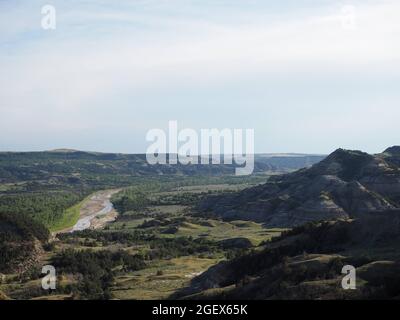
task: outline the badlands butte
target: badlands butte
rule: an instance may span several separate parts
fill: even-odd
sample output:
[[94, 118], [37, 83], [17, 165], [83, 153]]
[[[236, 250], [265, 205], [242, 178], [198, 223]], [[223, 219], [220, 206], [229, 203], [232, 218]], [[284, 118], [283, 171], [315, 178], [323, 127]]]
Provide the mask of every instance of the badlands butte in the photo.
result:
[[380, 154], [372, 155], [359, 151], [352, 151], [339, 149], [320, 162], [309, 168], [299, 170], [289, 174], [270, 177], [267, 183], [244, 190], [236, 194], [219, 196], [207, 198], [199, 204], [199, 210], [227, 219], [243, 219], [261, 222], [270, 227], [291, 227], [313, 221], [332, 219], [361, 217], [367, 213], [388, 211], [397, 209], [400, 205], [400, 147], [391, 147]]

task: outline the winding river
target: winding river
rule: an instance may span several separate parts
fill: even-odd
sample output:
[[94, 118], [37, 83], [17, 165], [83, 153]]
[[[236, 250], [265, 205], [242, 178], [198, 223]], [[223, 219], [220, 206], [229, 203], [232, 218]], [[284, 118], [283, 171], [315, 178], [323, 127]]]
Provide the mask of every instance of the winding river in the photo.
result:
[[80, 231], [90, 228], [95, 228], [101, 226], [106, 222], [114, 220], [116, 213], [110, 199], [112, 195], [120, 190], [106, 190], [97, 192], [93, 195], [87, 200], [83, 203], [80, 212], [80, 218], [69, 232]]

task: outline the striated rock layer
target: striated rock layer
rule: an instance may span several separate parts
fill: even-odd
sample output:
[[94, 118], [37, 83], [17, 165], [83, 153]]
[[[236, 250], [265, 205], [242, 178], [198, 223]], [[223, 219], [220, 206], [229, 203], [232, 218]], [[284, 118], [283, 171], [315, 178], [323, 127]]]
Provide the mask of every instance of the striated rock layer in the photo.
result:
[[307, 169], [303, 169], [289, 174], [271, 177], [265, 184], [244, 190], [237, 193], [206, 198], [198, 206], [199, 211], [203, 213], [221, 217], [228, 220], [238, 219], [251, 220], [264, 223], [269, 227], [291, 227], [311, 221], [354, 217], [358, 217], [370, 212], [379, 212], [393, 210], [400, 207], [400, 147], [390, 147], [381, 154], [371, 155], [363, 152], [338, 149], [322, 161]]

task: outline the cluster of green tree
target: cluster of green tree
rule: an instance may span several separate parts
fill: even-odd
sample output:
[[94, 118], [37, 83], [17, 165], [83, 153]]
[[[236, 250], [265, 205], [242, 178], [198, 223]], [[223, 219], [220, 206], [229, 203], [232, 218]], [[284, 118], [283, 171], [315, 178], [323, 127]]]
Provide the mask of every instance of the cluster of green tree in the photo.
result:
[[40, 223], [39, 223], [25, 214], [17, 214], [2, 212], [0, 212], [0, 242], [11, 241], [32, 240], [35, 238], [39, 240], [44, 242], [48, 240], [49, 235], [49, 231]]
[[151, 231], [159, 233], [163, 233], [170, 234], [176, 233], [179, 229], [181, 227], [186, 223], [201, 224], [205, 222], [195, 217], [181, 216], [172, 217], [167, 214], [158, 214], [152, 219], [145, 219], [142, 223], [137, 226], [138, 229], [144, 229], [153, 228]]
[[115, 209], [122, 214], [129, 211], [137, 211], [144, 210], [150, 203], [150, 201], [144, 193], [140, 191], [135, 191], [130, 188], [129, 191], [124, 191], [123, 194], [118, 197], [113, 199], [112, 201]]
[[288, 237], [301, 235], [301, 241], [298, 241], [299, 246], [308, 252], [337, 252], [343, 249], [343, 245], [350, 240], [350, 230], [348, 227], [346, 222], [340, 223], [336, 223], [334, 226], [334, 232], [332, 232], [333, 228], [332, 222], [328, 221], [314, 221], [298, 226], [294, 228], [283, 231], [279, 237], [272, 238], [270, 241], [274, 242], [278, 242]]
[[154, 235], [149, 235], [149, 234], [137, 231], [128, 232], [112, 231], [104, 231], [87, 229], [80, 231], [76, 231], [73, 233], [69, 233], [59, 234], [58, 238], [63, 241], [73, 240], [80, 239], [92, 239], [97, 241], [103, 244], [104, 246], [115, 243], [128, 244], [133, 244], [149, 240], [154, 239]]
[[158, 197], [150, 202], [153, 205], [185, 205], [189, 206], [190, 205], [194, 205], [200, 200], [211, 193], [213, 192], [209, 191], [208, 192], [196, 193], [183, 192], [181, 193], [167, 195], [160, 197]]
[[222, 252], [221, 244], [217, 242], [201, 238], [197, 239], [190, 237], [181, 237], [167, 238], [159, 237], [153, 233], [142, 232], [138, 231], [130, 232], [104, 231], [90, 230], [85, 230], [72, 233], [59, 235], [59, 238], [64, 241], [80, 239], [86, 239], [84, 240], [93, 239], [103, 244], [104, 246], [116, 243], [121, 243], [129, 245], [148, 245], [150, 249], [143, 254], [144, 260], [167, 259], [196, 254], [215, 253]]
[[41, 224], [35, 221], [28, 216], [23, 214], [13, 214], [0, 212], [0, 272], [10, 271], [16, 264], [32, 254], [34, 247], [34, 240], [37, 239], [43, 242], [47, 242], [49, 235], [48, 230]]
[[[119, 266], [125, 271], [134, 271], [144, 268], [145, 264], [142, 257], [138, 255], [130, 255], [124, 251], [110, 252], [112, 251], [94, 251], [88, 250], [80, 251], [68, 249], [53, 258], [52, 262], [59, 273], [81, 275], [81, 280], [76, 284], [70, 285], [69, 288], [75, 297], [81, 299], [109, 299], [112, 297], [109, 289], [112, 286], [115, 273], [114, 269]], [[65, 288], [61, 290], [65, 291]]]
[[[250, 177], [252, 178], [227, 176], [225, 177], [167, 177], [158, 178], [158, 180], [148, 179], [136, 186], [127, 188], [112, 197], [112, 201], [115, 208], [122, 214], [131, 211], [137, 212], [145, 209], [151, 205], [193, 205], [203, 198], [213, 193], [218, 193], [229, 192], [222, 190], [215, 192], [210, 191], [198, 193], [177, 191], [182, 187], [194, 185], [204, 185], [216, 183], [222, 184], [226, 183], [237, 184], [247, 182], [253, 184], [258, 182], [259, 177]], [[166, 192], [176, 191], [175, 194], [165, 195], [161, 197], [154, 194], [161, 192]], [[265, 176], [261, 179], [265, 180]]]
[[29, 258], [34, 249], [34, 243], [30, 241], [26, 242], [15, 243], [5, 242], [0, 242], [0, 273], [6, 273], [11, 272], [15, 269], [19, 262], [21, 262], [26, 259]]
[[86, 196], [86, 193], [78, 192], [66, 192], [39, 193], [26, 193], [10, 195], [0, 195], [0, 212], [14, 212], [18, 215], [27, 215], [49, 227], [63, 217], [63, 215], [66, 209], [72, 206], [81, 200]]
[[147, 259], [167, 259], [196, 254], [210, 254], [220, 252], [222, 252], [220, 245], [216, 242], [210, 240], [199, 238], [195, 239], [191, 237], [176, 237], [172, 238], [155, 238], [149, 242], [150, 248], [151, 249], [147, 254]]
[[139, 229], [144, 229], [156, 227], [169, 226], [169, 227], [176, 226], [176, 223], [174, 223], [168, 218], [161, 217], [157, 218], [148, 220], [146, 218], [143, 223], [140, 224], [136, 227]]
[[126, 188], [112, 197], [112, 202], [115, 208], [122, 214], [129, 211], [140, 211], [146, 209], [148, 206], [158, 204], [161, 200], [155, 200], [152, 194], [160, 192], [171, 191], [177, 188], [199, 183], [204, 180], [203, 178], [183, 177], [178, 178], [174, 177], [162, 177], [157, 180], [149, 179], [145, 182], [144, 182], [132, 187]]

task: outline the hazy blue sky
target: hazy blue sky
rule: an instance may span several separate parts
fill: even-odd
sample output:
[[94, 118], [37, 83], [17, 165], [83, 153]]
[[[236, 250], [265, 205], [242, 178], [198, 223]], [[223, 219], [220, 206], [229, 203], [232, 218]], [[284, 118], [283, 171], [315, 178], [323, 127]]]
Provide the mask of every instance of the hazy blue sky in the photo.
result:
[[[327, 153], [339, 147], [379, 152], [391, 145], [400, 144], [400, 0], [329, 1], [204, 0], [92, 1], [85, 0], [55, 1], [0, 1], [0, 150], [39, 150], [65, 147], [79, 149], [129, 153], [144, 152], [148, 144], [145, 140], [146, 131], [153, 128], [166, 128], [169, 120], [178, 120], [180, 128], [254, 128], [256, 152], [292, 152]], [[41, 7], [46, 4], [53, 4], [57, 11], [57, 30], [41, 30]]]

